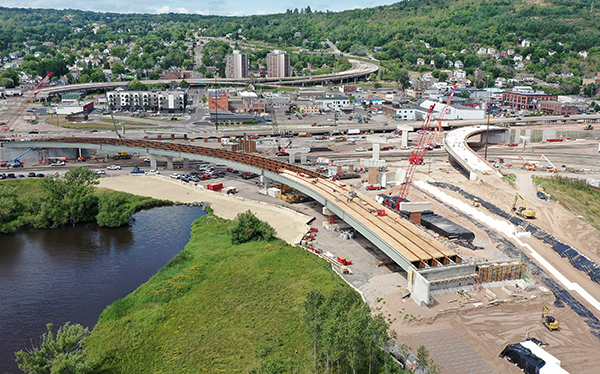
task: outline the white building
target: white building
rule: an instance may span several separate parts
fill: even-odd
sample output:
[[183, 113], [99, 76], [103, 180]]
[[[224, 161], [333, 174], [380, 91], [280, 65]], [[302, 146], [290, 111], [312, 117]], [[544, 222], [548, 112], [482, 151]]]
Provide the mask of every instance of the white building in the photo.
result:
[[[444, 120], [475, 119], [485, 119], [485, 111], [481, 109], [476, 109], [460, 105], [450, 105], [447, 109], [443, 117]], [[437, 102], [429, 100], [426, 100], [419, 105], [428, 111], [431, 105], [436, 104], [432, 114], [432, 119], [440, 118], [441, 113], [445, 106], [445, 103], [441, 102]]]
[[331, 97], [319, 97], [315, 98], [315, 103], [319, 106], [320, 110], [324, 111], [335, 110], [351, 109], [352, 107], [350, 104], [349, 98], [344, 96], [333, 96]]

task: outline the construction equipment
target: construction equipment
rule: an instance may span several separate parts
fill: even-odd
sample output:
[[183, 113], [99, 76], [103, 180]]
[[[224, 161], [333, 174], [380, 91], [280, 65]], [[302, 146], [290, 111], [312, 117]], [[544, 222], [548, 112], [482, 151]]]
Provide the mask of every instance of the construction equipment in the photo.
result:
[[538, 198], [545, 200], [550, 200], [551, 196], [550, 194], [546, 193], [544, 189], [541, 187], [539, 188], [538, 189], [537, 194], [536, 194]]
[[479, 199], [478, 198], [474, 198], [472, 204], [475, 207], [479, 207], [480, 205]]
[[[534, 210], [528, 209], [527, 208], [525, 201], [520, 195], [519, 193], [516, 193], [512, 209], [512, 211], [516, 213], [516, 214], [529, 219], [535, 218], [536, 213]], [[520, 201], [522, 205], [523, 206], [517, 207], [517, 202]]]
[[546, 166], [548, 172], [556, 172], [556, 168], [552, 162], [550, 162], [550, 160], [544, 155], [538, 156], [546, 160], [548, 164]]
[[543, 325], [551, 331], [558, 331], [560, 330], [559, 323], [550, 313], [549, 309], [544, 305], [543, 304], [542, 315], [542, 321]]
[[584, 129], [585, 130], [594, 130], [594, 126], [590, 124], [589, 124], [585, 126]]
[[46, 76], [27, 96], [23, 96], [17, 100], [17, 101], [14, 105], [16, 108], [13, 113], [9, 120], [4, 123], [0, 129], [0, 138], [2, 138], [4, 133], [12, 129], [17, 120], [21, 117], [27, 106], [28, 102], [33, 102], [39, 93], [42, 88], [49, 82], [51, 77], [53, 74], [52, 72], [48, 72]]
[[429, 128], [430, 119], [435, 105], [431, 105], [422, 127], [418, 132], [419, 136], [417, 144], [413, 149], [409, 158], [409, 166], [406, 172], [404, 183], [395, 205], [394, 210], [398, 211], [400, 204], [405, 201], [416, 167], [424, 163], [424, 157], [429, 149], [436, 134], [442, 128], [442, 121], [446, 113], [449, 112], [449, 107], [458, 86], [455, 85], [443, 109], [440, 113], [437, 121], [437, 125], [431, 130]]
[[131, 157], [131, 155], [127, 152], [123, 151], [119, 151], [114, 157], [115, 160], [120, 159], [130, 159]]
[[119, 134], [118, 130], [114, 117], [114, 115], [110, 105], [110, 100], [109, 102], [107, 92], [105, 89], [105, 98], [107, 103], [107, 107], [109, 112], [110, 113], [113, 124], [114, 125], [115, 133], [118, 139], [120, 139], [123, 137]]
[[20, 158], [29, 152], [33, 150], [37, 150], [37, 147], [31, 147], [21, 154], [14, 159], [12, 165], [10, 166], [15, 167], [22, 167], [23, 165], [23, 164], [20, 160]]

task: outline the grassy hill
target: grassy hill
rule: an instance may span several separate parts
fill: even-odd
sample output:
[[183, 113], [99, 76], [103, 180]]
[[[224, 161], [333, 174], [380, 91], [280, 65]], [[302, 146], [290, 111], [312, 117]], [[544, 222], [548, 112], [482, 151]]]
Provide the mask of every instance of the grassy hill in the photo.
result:
[[317, 289], [325, 294], [347, 287], [331, 269], [329, 264], [299, 248], [288, 245], [280, 240], [273, 242], [252, 242], [233, 246], [227, 231], [232, 222], [207, 214], [193, 225], [191, 240], [184, 250], [148, 282], [126, 297], [114, 303], [103, 312], [92, 334], [85, 342], [89, 349], [90, 357], [99, 361], [102, 373], [126, 373], [247, 372], [253, 368], [260, 372], [276, 367], [285, 372], [306, 372], [312, 365], [303, 318], [303, 303], [309, 290]]

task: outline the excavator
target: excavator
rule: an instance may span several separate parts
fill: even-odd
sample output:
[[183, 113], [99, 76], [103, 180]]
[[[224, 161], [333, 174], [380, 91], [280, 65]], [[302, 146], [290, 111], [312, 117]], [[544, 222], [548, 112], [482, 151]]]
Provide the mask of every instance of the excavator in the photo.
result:
[[550, 313], [549, 309], [544, 305], [543, 304], [542, 315], [542, 323], [551, 331], [556, 331], [560, 330], [559, 323]]
[[[516, 214], [528, 219], [535, 218], [536, 213], [534, 210], [528, 209], [524, 200], [520, 195], [519, 193], [516, 193], [512, 209], [512, 211], [516, 213]], [[520, 201], [522, 205], [523, 206], [517, 207], [517, 202]]]

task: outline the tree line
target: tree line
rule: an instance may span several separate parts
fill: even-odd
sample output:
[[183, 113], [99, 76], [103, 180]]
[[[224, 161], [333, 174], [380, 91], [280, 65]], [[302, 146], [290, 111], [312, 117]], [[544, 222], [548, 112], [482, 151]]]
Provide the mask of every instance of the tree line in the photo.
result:
[[107, 192], [97, 193], [95, 186], [100, 175], [84, 167], [76, 167], [66, 172], [64, 176], [56, 175], [49, 175], [40, 180], [33, 180], [15, 181], [15, 186], [4, 181], [0, 187], [0, 233], [11, 233], [22, 227], [51, 228], [68, 225], [74, 225], [80, 222], [95, 222], [102, 227], [117, 227], [128, 224], [132, 215], [144, 207], [170, 204], [172, 202], [136, 196], [120, 192]]

